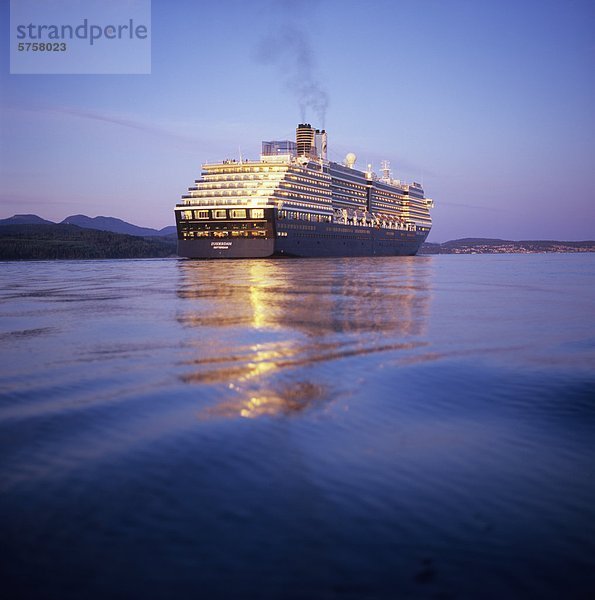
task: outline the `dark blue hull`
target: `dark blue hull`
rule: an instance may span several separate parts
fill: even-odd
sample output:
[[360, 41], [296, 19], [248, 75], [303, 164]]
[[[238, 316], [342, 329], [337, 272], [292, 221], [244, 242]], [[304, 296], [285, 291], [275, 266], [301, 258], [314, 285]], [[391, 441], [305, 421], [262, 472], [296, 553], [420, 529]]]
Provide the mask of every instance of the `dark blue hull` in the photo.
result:
[[178, 240], [178, 255], [190, 258], [258, 258], [274, 256], [300, 257], [396, 256], [408, 256], [415, 255], [428, 235], [427, 231], [419, 232], [371, 227], [353, 226], [334, 223], [326, 223], [285, 220], [277, 220], [267, 238], [228, 237], [223, 239], [210, 237]]

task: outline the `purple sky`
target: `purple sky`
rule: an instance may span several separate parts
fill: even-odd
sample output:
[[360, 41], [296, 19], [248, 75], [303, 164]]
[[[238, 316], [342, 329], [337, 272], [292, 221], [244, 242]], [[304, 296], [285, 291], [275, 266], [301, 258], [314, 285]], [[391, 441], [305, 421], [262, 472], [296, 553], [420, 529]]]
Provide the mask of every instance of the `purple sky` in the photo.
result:
[[[152, 0], [152, 74], [148, 75], [9, 75], [9, 36], [1, 38], [4, 59], [0, 83], [0, 219], [18, 213], [34, 213], [55, 221], [76, 213], [115, 216], [139, 225], [159, 228], [173, 223], [173, 206], [200, 172], [200, 163], [239, 155], [257, 158], [261, 140], [292, 138], [301, 116], [299, 81], [308, 81], [306, 120], [322, 127], [321, 102], [328, 99], [324, 125], [328, 129], [330, 159], [341, 161], [349, 150], [358, 156], [357, 168], [389, 158], [395, 177], [423, 182], [427, 195], [436, 200], [431, 242], [472, 236], [520, 239], [595, 239], [595, 3], [590, 0], [360, 0], [228, 1]], [[3, 31], [8, 32], [8, 2], [2, 2]]]

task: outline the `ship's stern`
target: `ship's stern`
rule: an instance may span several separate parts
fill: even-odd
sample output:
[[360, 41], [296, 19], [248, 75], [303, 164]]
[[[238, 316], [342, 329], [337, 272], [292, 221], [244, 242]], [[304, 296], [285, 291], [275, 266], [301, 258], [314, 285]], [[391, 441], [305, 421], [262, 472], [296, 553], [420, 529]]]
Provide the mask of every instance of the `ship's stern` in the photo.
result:
[[237, 206], [230, 207], [205, 208], [182, 205], [176, 208], [176, 221], [178, 237], [178, 255], [182, 257], [211, 259], [220, 258], [261, 258], [270, 256], [274, 253], [275, 247], [274, 208]]

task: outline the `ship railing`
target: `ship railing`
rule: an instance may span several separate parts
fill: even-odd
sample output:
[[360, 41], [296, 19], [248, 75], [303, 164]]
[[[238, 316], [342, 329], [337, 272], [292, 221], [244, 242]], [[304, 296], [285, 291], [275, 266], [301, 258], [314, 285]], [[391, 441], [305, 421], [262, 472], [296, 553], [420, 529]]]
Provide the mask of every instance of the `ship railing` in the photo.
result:
[[368, 216], [358, 216], [355, 211], [347, 210], [335, 209], [333, 216], [333, 223], [342, 224], [353, 226], [358, 226], [375, 227], [381, 229], [389, 229], [403, 231], [416, 231], [417, 227], [414, 223], [406, 223], [401, 218], [383, 215], [383, 216], [367, 213]]
[[186, 199], [186, 197], [182, 195], [182, 199], [186, 201], [177, 206], [206, 206], [223, 205], [227, 206], [231, 205], [244, 206], [254, 205], [261, 206], [276, 206], [275, 200], [270, 198], [255, 197], [251, 198], [223, 197], [199, 198], [194, 197]]

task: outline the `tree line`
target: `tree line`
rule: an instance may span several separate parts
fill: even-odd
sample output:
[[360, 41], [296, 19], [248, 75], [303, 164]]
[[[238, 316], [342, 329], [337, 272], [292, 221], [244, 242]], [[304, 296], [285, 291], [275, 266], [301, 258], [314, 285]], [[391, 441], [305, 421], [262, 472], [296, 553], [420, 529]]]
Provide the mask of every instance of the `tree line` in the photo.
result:
[[0, 260], [93, 259], [146, 258], [156, 258], [176, 256], [176, 236], [158, 237], [141, 237], [98, 230], [84, 229], [74, 225], [43, 225], [0, 225]]

